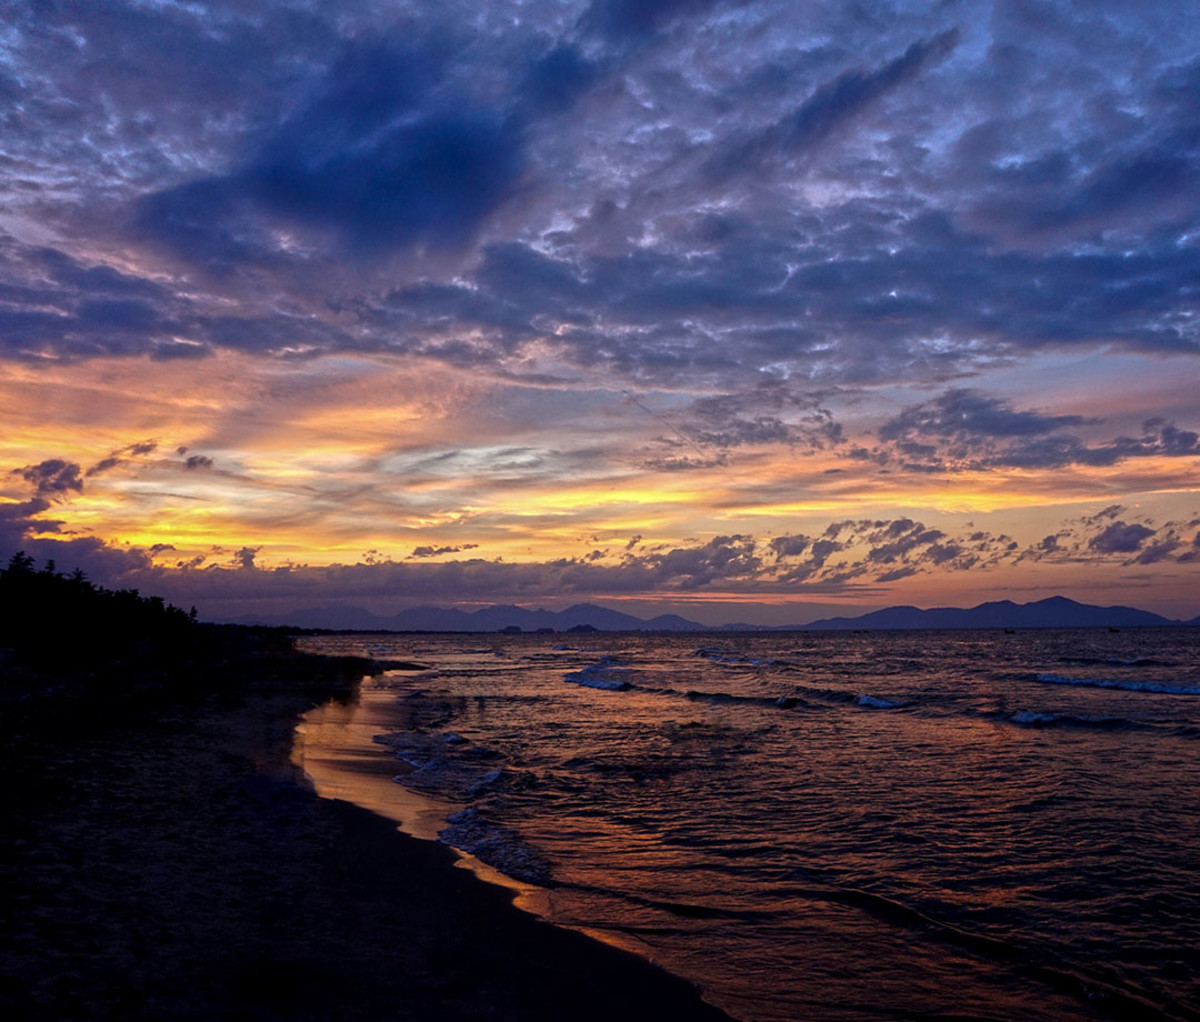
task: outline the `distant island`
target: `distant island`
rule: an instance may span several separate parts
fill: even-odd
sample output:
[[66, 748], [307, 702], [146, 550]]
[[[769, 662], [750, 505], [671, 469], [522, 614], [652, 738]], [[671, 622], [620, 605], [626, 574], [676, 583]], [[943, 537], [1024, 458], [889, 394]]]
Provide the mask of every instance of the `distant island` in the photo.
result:
[[695, 632], [724, 631], [775, 631], [1030, 628], [1142, 627], [1199, 626], [1200, 616], [1183, 622], [1132, 607], [1088, 605], [1060, 596], [1021, 605], [1007, 600], [984, 603], [968, 609], [896, 606], [851, 617], [828, 618], [799, 625], [765, 626], [740, 623], [709, 626], [672, 614], [645, 619], [587, 602], [558, 611], [533, 610], [513, 605], [493, 605], [472, 611], [428, 606], [405, 609], [393, 615], [378, 615], [358, 607], [332, 606], [249, 620], [245, 623], [318, 630], [378, 632], [517, 632], [644, 631]]

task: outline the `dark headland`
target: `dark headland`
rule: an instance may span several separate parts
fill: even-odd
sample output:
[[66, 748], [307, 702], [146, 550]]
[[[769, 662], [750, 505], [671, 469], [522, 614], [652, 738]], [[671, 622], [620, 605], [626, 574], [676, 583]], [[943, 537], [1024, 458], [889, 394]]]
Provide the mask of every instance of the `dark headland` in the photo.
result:
[[0, 1017], [7, 1019], [399, 1020], [722, 1019], [690, 986], [631, 955], [539, 921], [512, 907], [508, 893], [454, 867], [450, 849], [402, 836], [391, 823], [347, 803], [317, 798], [288, 761], [294, 721], [301, 712], [333, 698], [352, 699], [358, 679], [380, 665], [353, 658], [317, 658], [294, 653], [285, 634], [266, 629], [202, 625], [161, 601], [102, 589], [15, 558], [0, 574], [0, 745], [7, 836], [0, 856]]

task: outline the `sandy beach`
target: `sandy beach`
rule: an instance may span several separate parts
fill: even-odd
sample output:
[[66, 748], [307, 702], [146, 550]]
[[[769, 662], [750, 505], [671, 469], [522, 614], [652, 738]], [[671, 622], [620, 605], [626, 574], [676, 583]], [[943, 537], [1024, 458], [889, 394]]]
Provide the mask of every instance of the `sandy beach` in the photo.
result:
[[0, 951], [0, 1013], [8, 1019], [721, 1019], [690, 986], [634, 956], [537, 920], [510, 905], [511, 894], [454, 867], [451, 849], [400, 834], [393, 823], [347, 802], [316, 797], [289, 758], [298, 714], [353, 687], [337, 670], [306, 673], [299, 657], [250, 684], [222, 684], [220, 694], [116, 699], [102, 712], [68, 701], [6, 716], [4, 766], [11, 839], [4, 845], [0, 894], [4, 917]]

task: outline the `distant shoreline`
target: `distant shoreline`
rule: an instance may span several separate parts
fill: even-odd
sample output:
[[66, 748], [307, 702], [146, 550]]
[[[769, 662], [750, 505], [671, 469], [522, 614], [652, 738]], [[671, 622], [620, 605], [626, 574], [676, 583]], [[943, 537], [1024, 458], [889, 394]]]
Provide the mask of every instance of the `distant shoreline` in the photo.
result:
[[293, 612], [247, 623], [310, 634], [333, 633], [358, 634], [537, 634], [584, 635], [595, 632], [692, 633], [764, 632], [769, 633], [862, 630], [882, 631], [897, 630], [1184, 627], [1200, 626], [1200, 616], [1182, 621], [1132, 607], [1092, 605], [1057, 596], [1024, 604], [1006, 600], [987, 602], [970, 608], [894, 606], [851, 617], [824, 618], [802, 624], [760, 625], [740, 622], [709, 626], [671, 614], [644, 619], [595, 604], [577, 604], [558, 612], [503, 604], [464, 611], [454, 607], [415, 607], [385, 617], [358, 607], [337, 606]]
[[[922, 632], [1041, 631], [1064, 631], [1147, 630], [1164, 629], [1171, 630], [1200, 628], [1200, 623], [1191, 621], [1119, 626], [1092, 625], [995, 626], [893, 626], [819, 628], [808, 626], [754, 627], [739, 628], [729, 627], [698, 629], [690, 631], [641, 629], [611, 630], [596, 629], [596, 634], [653, 636], [657, 635], [732, 636], [775, 636], [793, 634], [865, 634]], [[491, 639], [516, 636], [545, 639], [548, 634], [568, 638], [568, 633], [531, 631], [527, 632], [497, 631], [413, 630], [317, 628], [285, 628], [285, 632], [295, 636], [378, 635], [401, 636], [485, 636]]]

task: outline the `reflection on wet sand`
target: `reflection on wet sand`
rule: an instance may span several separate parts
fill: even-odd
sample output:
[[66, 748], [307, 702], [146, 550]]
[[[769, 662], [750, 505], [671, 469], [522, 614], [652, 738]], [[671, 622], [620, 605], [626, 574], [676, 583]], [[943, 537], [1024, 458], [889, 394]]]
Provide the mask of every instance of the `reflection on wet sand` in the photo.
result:
[[[417, 671], [394, 671], [363, 680], [357, 697], [352, 703], [329, 701], [301, 716], [293, 743], [292, 762], [302, 770], [320, 797], [347, 801], [395, 822], [402, 831], [421, 840], [437, 841], [449, 818], [463, 807], [415, 792], [393, 780], [402, 768], [391, 751], [373, 738], [395, 729], [397, 692], [409, 692]], [[548, 891], [516, 880], [457, 848], [459, 864], [487, 882], [512, 890], [518, 908], [544, 917], [549, 914]]]
[[357, 698], [352, 704], [330, 701], [304, 714], [296, 730], [291, 761], [301, 768], [321, 797], [340, 799], [364, 807], [397, 823], [407, 834], [435, 841], [447, 815], [456, 811], [454, 806], [412, 792], [392, 781], [398, 769], [394, 757], [385, 749], [373, 743], [373, 737], [394, 727], [394, 708], [398, 675], [408, 681], [416, 672], [393, 672], [363, 681]]

